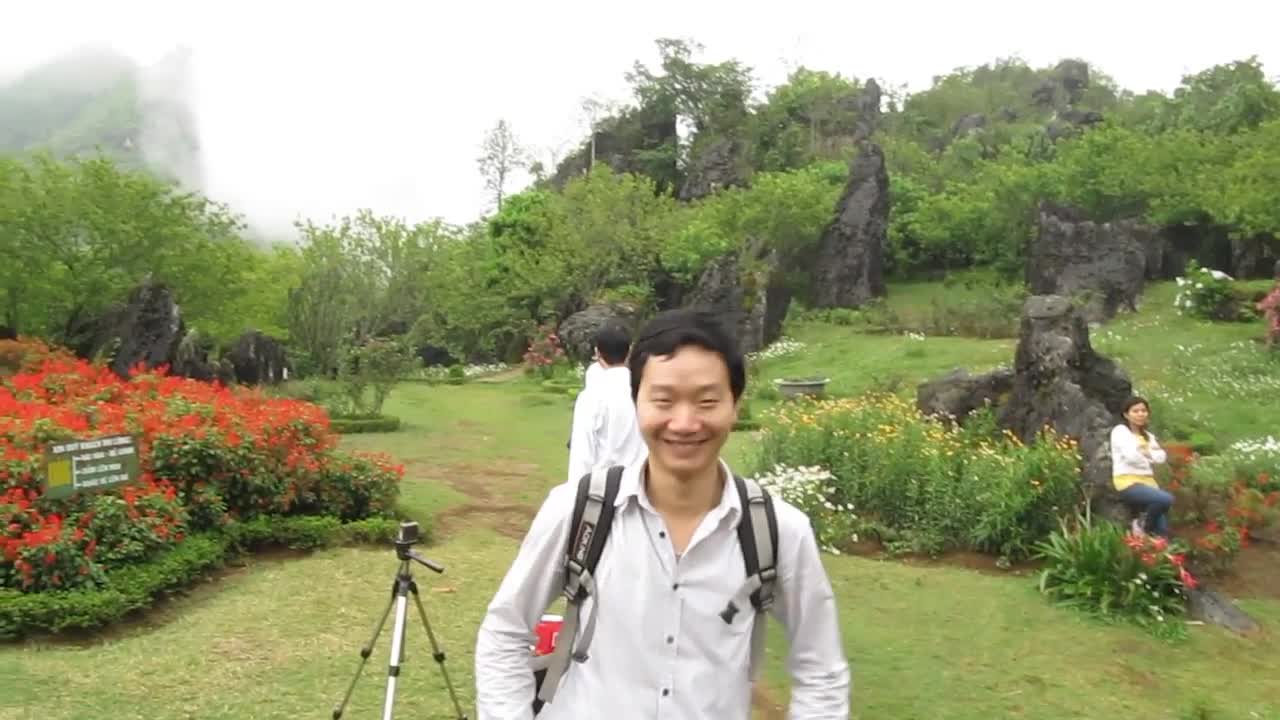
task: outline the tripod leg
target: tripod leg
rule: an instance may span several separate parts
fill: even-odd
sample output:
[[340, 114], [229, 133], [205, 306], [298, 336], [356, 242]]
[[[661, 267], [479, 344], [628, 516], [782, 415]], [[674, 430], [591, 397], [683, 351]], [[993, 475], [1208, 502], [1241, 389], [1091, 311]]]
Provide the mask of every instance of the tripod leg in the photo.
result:
[[412, 581], [407, 575], [399, 578], [397, 582], [397, 591], [395, 599], [395, 615], [383, 715], [383, 720], [392, 720], [392, 713], [397, 679], [399, 674], [400, 664], [403, 658], [403, 649], [407, 611], [407, 591]]
[[449, 694], [456, 711], [458, 720], [468, 720], [463, 712], [447, 670], [444, 663], [446, 657], [439, 645], [433, 631], [415, 583], [411, 581], [410, 588], [416, 605], [426, 630], [432, 649], [434, 658], [439, 666]]
[[355, 686], [363, 670], [378, 636], [381, 632], [387, 618], [395, 601], [395, 588], [393, 583], [392, 595], [375, 627], [368, 643], [362, 647], [360, 652], [361, 660], [341, 703], [335, 707], [332, 716], [333, 720], [340, 720], [343, 713], [349, 701]]

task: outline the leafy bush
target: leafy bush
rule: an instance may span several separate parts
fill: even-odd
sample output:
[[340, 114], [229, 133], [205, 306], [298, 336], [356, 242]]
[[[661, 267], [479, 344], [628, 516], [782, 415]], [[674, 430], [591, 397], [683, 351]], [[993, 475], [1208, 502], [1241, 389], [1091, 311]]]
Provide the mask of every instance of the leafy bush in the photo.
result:
[[[345, 411], [336, 414], [355, 417], [379, 415], [386, 400], [397, 383], [416, 368], [421, 362], [402, 341], [374, 337], [359, 345], [344, 348], [339, 367], [339, 375], [349, 406]], [[367, 390], [372, 390], [372, 398], [367, 397]]]
[[[151, 558], [181, 542], [186, 534], [260, 516], [331, 515], [345, 520], [385, 514], [392, 508], [403, 469], [378, 456], [350, 455], [335, 451], [337, 439], [322, 408], [302, 402], [270, 397], [257, 390], [224, 387], [152, 372], [136, 372], [125, 381], [108, 370], [57, 352], [38, 355], [0, 383], [0, 581], [0, 586], [33, 592], [102, 585], [104, 574]], [[138, 443], [141, 479], [132, 485], [59, 499], [42, 496], [42, 455], [47, 444], [73, 438], [130, 433]]]
[[1073, 506], [1079, 487], [1079, 456], [1074, 442], [1045, 429], [1036, 443], [1025, 445], [1007, 433], [992, 436], [984, 430], [995, 426], [978, 415], [967, 428], [956, 428], [922, 415], [906, 401], [891, 394], [873, 393], [858, 398], [816, 401], [804, 398], [775, 409], [765, 416], [765, 429], [760, 445], [760, 466], [825, 467], [834, 476], [829, 499], [834, 505], [858, 507], [863, 519], [896, 531], [889, 549], [933, 552], [949, 549], [971, 549], [1011, 558], [1024, 557], [1057, 526], [1058, 517]]
[[1046, 540], [1036, 545], [1036, 555], [1046, 563], [1039, 576], [1040, 591], [1056, 603], [1108, 618], [1122, 618], [1171, 634], [1177, 634], [1183, 630], [1178, 622], [1169, 622], [1184, 614], [1186, 603], [1186, 590], [1196, 588], [1197, 581], [1185, 567], [1186, 549], [1180, 545], [1155, 536], [1135, 536], [1108, 522], [1093, 523], [1090, 518], [1078, 518], [1074, 528], [1065, 523]]
[[1202, 267], [1194, 260], [1190, 260], [1186, 267], [1184, 276], [1176, 278], [1178, 289], [1174, 304], [1178, 314], [1209, 320], [1241, 320], [1241, 306], [1232, 290], [1230, 277], [1221, 272]]

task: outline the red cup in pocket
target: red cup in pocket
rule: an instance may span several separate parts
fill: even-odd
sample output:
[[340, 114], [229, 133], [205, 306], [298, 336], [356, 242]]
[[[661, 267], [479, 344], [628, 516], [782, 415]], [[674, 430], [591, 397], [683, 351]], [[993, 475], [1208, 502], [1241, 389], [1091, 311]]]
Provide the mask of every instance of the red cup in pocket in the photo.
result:
[[535, 655], [544, 655], [552, 653], [555, 648], [559, 633], [563, 624], [563, 616], [555, 615], [543, 615], [535, 628], [537, 643], [534, 649]]

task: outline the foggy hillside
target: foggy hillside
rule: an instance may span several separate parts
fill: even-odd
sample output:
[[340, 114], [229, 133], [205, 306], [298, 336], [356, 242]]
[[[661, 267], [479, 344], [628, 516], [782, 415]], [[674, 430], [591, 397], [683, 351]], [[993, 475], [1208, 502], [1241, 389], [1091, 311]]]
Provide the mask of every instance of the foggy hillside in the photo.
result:
[[144, 167], [195, 190], [201, 186], [198, 138], [189, 104], [189, 69], [187, 53], [178, 50], [151, 67], [141, 67], [123, 55], [107, 50], [84, 48], [64, 55], [0, 83], [0, 153], [27, 153], [45, 150], [61, 157], [102, 152], [131, 167]]

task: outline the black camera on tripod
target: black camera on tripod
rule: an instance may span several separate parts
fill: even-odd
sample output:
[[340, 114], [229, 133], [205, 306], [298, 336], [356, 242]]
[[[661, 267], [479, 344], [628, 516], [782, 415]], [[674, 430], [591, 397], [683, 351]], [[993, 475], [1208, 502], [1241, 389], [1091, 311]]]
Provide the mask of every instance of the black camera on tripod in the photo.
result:
[[394, 542], [397, 547], [402, 545], [409, 546], [416, 544], [420, 541], [420, 525], [415, 521], [402, 521], [399, 525], [397, 537]]

